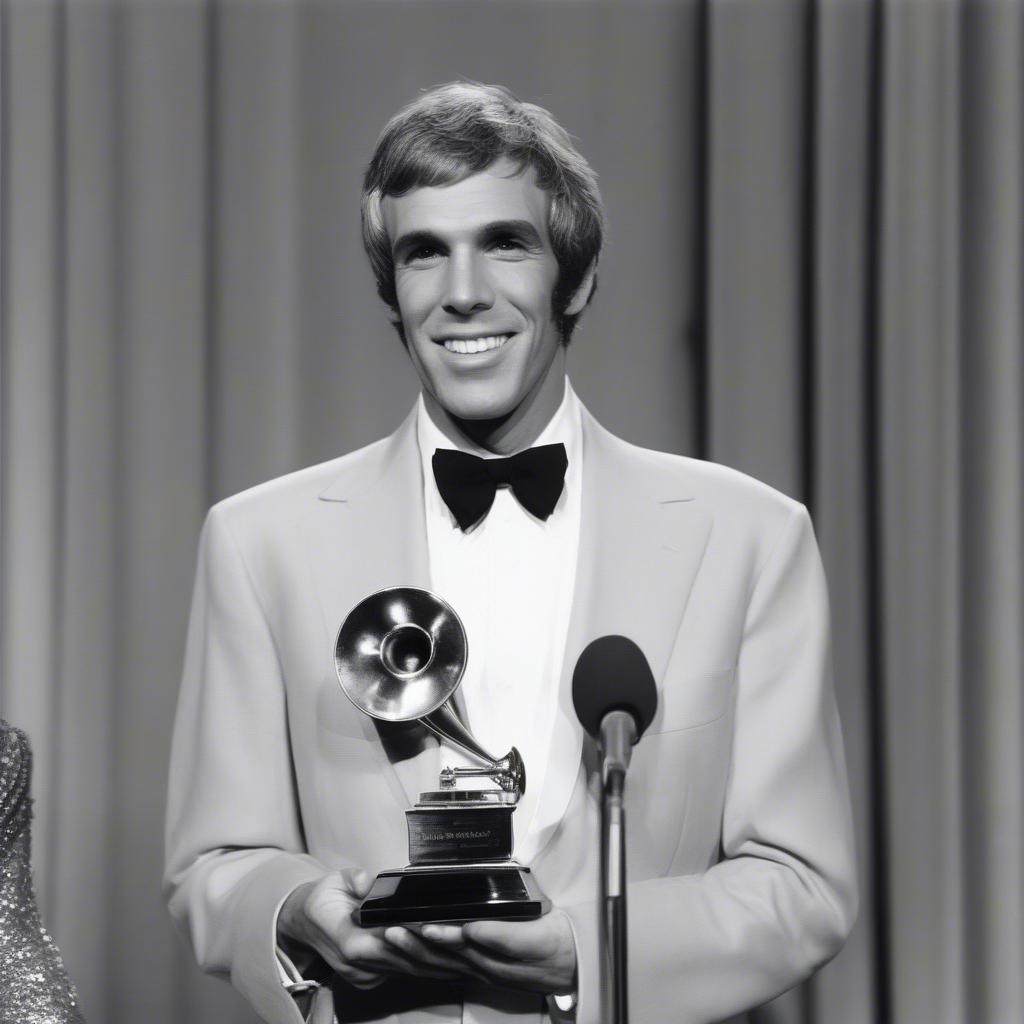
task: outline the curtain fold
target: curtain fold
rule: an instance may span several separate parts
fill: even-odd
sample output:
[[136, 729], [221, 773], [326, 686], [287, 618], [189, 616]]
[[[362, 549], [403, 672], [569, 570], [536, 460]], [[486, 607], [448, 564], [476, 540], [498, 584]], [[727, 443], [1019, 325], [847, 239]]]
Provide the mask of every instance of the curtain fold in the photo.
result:
[[964, 686], [962, 747], [965, 875], [968, 881], [964, 928], [968, 936], [966, 992], [967, 1018], [993, 1021], [1020, 1017], [1024, 1011], [1024, 979], [1019, 968], [1024, 950], [1024, 879], [1021, 868], [1024, 827], [1024, 756], [1020, 732], [1024, 714], [1020, 683], [1024, 680], [1024, 445], [1024, 308], [1024, 118], [1020, 115], [1024, 87], [1024, 15], [1017, 4], [969, 4], [963, 16], [961, 213], [963, 230], [961, 303], [962, 479], [960, 483], [962, 527], [962, 668]]
[[[111, 785], [116, 768], [115, 745], [117, 598], [117, 409], [119, 404], [117, 287], [119, 262], [117, 243], [97, 246], [116, 219], [117, 193], [111, 170], [118, 143], [115, 112], [111, 104], [118, 45], [110, 18], [55, 8], [54, 40], [64, 69], [55, 79], [61, 89], [54, 119], [60, 153], [57, 210], [63, 221], [60, 250], [53, 256], [61, 284], [46, 297], [62, 318], [52, 345], [62, 355], [62, 380], [46, 401], [27, 387], [22, 395], [61, 428], [55, 444], [63, 484], [54, 508], [61, 520], [55, 617], [25, 626], [55, 650], [54, 675], [44, 676], [37, 665], [24, 665], [24, 675], [8, 677], [11, 683], [52, 691], [58, 712], [52, 724], [53, 789], [36, 792], [37, 809], [48, 808], [53, 830], [48, 845], [52, 859], [46, 894], [52, 925], [79, 957], [80, 990], [90, 1005], [101, 1005], [108, 967], [105, 951], [95, 940], [97, 923], [105, 921], [111, 901], [115, 795]], [[50, 339], [40, 333], [11, 333], [9, 350], [49, 347]], [[22, 591], [16, 585], [4, 591], [4, 608], [17, 608]], [[3, 487], [20, 490], [21, 473], [4, 474]], [[31, 445], [20, 454], [37, 457]]]
[[809, 505], [830, 577], [835, 666], [861, 866], [861, 919], [841, 955], [811, 980], [750, 1015], [753, 1024], [959, 1024], [1024, 1020], [1024, 610], [1024, 8], [1018, 0], [706, 0], [484, 4], [460, 0], [305, 2], [0, 0], [0, 695], [3, 715], [28, 731], [36, 748], [34, 864], [44, 917], [59, 942], [90, 1021], [239, 1022], [254, 1016], [225, 983], [201, 976], [170, 924], [159, 895], [166, 766], [199, 526], [210, 503], [256, 482], [351, 449], [392, 429], [413, 399], [416, 381], [374, 292], [359, 240], [357, 191], [381, 124], [419, 88], [458, 77], [502, 82], [563, 120], [599, 172], [611, 226], [598, 295], [570, 348], [570, 372], [586, 403], [608, 427], [641, 444], [722, 461], [765, 480]]
[[861, 870], [861, 904], [858, 922], [839, 959], [814, 979], [811, 1021], [848, 1020], [884, 1019], [878, 974], [884, 967], [883, 924], [875, 890], [884, 861], [876, 857], [876, 796], [883, 785], [874, 742], [877, 692], [871, 684], [877, 666], [872, 656], [873, 594], [871, 571], [875, 556], [865, 504], [873, 490], [869, 474], [874, 409], [867, 388], [873, 315], [871, 277], [875, 225], [873, 9], [872, 4], [825, 3], [817, 10], [813, 51], [815, 94], [810, 122], [814, 133], [811, 154], [814, 170], [808, 235], [807, 324], [810, 330], [807, 389], [811, 397], [808, 499], [828, 572], [833, 626], [833, 654]]
[[[880, 220], [875, 270], [878, 276], [877, 355], [874, 366], [879, 425], [873, 475], [879, 536], [880, 672], [886, 803], [885, 828], [893, 1013], [897, 1020], [961, 1021], [965, 1018], [962, 764], [958, 733], [964, 695], [960, 660], [961, 578], [959, 482], [964, 458], [961, 444], [962, 410], [959, 383], [961, 233], [960, 210], [960, 44], [957, 6], [905, 3], [884, 9], [879, 70], [883, 97], [878, 153]], [[929, 837], [927, 860], [922, 857], [922, 837]]]

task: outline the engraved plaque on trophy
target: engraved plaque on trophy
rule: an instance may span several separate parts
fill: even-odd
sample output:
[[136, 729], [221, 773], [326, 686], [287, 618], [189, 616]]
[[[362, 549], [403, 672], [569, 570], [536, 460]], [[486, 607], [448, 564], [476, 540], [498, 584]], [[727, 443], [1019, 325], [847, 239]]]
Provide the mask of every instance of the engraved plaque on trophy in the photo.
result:
[[[393, 722], [419, 721], [440, 738], [462, 749], [480, 762], [478, 767], [443, 768], [436, 791], [422, 793], [418, 803], [406, 811], [409, 845], [409, 865], [381, 872], [353, 917], [362, 926], [426, 922], [456, 922], [483, 918], [528, 919], [541, 916], [551, 907], [528, 868], [514, 862], [512, 816], [526, 785], [525, 765], [515, 747], [499, 759], [484, 750], [460, 720], [451, 700], [461, 681], [467, 659], [468, 643], [460, 618], [443, 599], [424, 589], [396, 586], [368, 596], [351, 611], [340, 628], [335, 647], [335, 666], [343, 691], [361, 711], [378, 720]], [[459, 790], [460, 778], [490, 778], [499, 788]]]

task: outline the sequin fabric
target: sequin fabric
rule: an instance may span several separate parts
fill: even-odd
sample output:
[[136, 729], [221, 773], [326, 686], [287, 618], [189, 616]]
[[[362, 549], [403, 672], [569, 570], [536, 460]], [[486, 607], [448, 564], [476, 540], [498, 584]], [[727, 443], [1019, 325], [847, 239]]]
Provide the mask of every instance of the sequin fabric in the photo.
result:
[[42, 925], [35, 898], [30, 867], [30, 839], [31, 801], [30, 797], [31, 753], [27, 738], [23, 732], [0, 719], [0, 1024], [84, 1024], [75, 991], [68, 978], [57, 946]]

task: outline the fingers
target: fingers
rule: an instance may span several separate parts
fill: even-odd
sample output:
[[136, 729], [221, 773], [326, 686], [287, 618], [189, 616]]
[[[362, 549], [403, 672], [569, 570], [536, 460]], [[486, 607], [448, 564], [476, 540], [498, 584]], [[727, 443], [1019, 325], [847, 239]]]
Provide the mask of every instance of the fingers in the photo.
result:
[[468, 969], [466, 963], [452, 959], [441, 951], [432, 952], [424, 942], [403, 928], [391, 929], [390, 940], [385, 940], [385, 928], [361, 928], [351, 918], [352, 910], [371, 888], [375, 877], [364, 869], [352, 868], [336, 872], [320, 880], [309, 892], [303, 902], [303, 911], [308, 924], [302, 937], [305, 943], [315, 949], [338, 975], [354, 987], [366, 989], [380, 985], [390, 976], [400, 975], [449, 980], [466, 977]]
[[422, 926], [421, 932], [424, 939], [448, 949], [465, 949], [467, 942], [463, 930], [463, 926], [457, 925], [435, 924], [426, 924]]
[[374, 876], [362, 868], [354, 868], [341, 871], [336, 873], [339, 880], [339, 887], [358, 900], [364, 899], [369, 892], [374, 882]]
[[575, 963], [575, 942], [570, 921], [564, 911], [556, 908], [542, 917], [528, 921], [476, 921], [467, 923], [463, 928], [463, 934], [471, 945], [488, 951], [496, 955], [514, 959], [544, 961], [553, 958], [561, 960], [569, 958]]
[[524, 937], [522, 923], [516, 923], [510, 928], [508, 923], [497, 921], [477, 921], [467, 923], [463, 929], [464, 941], [490, 952], [506, 957], [515, 957], [533, 945], [528, 941], [524, 942]]
[[[463, 974], [491, 984], [505, 984], [516, 981], [527, 969], [526, 965], [515, 958], [476, 942], [470, 936], [479, 922], [474, 922], [472, 928], [468, 925], [427, 924], [422, 926], [422, 939], [416, 939], [427, 953], [425, 955], [441, 956], [459, 963]], [[508, 946], [503, 935], [500, 939], [501, 945]], [[490, 937], [490, 932], [485, 929], [485, 936]]]
[[414, 976], [442, 980], [454, 980], [464, 976], [463, 965], [441, 955], [431, 955], [430, 951], [424, 948], [420, 941], [402, 928], [388, 928], [381, 937], [376, 937], [372, 948], [357, 954], [356, 962], [365, 968], [393, 975]]
[[384, 933], [384, 940], [408, 965], [411, 972], [421, 974], [428, 970], [432, 976], [453, 980], [471, 975], [476, 976], [476, 970], [457, 954], [428, 942], [407, 928], [395, 926], [387, 928]]
[[454, 952], [476, 950], [511, 959], [519, 959], [527, 955], [543, 953], [546, 943], [546, 929], [534, 927], [535, 922], [472, 921], [463, 925], [429, 924], [422, 925], [422, 937], [430, 943]]
[[368, 990], [378, 987], [387, 980], [387, 974], [382, 972], [374, 972], [357, 969], [350, 964], [343, 964], [335, 969], [337, 974], [352, 986], [362, 990]]
[[372, 949], [372, 937], [355, 926], [351, 919], [352, 909], [372, 883], [372, 876], [358, 868], [330, 873], [305, 893], [302, 905], [304, 924], [299, 937], [303, 944], [315, 950], [339, 976], [355, 987], [366, 989], [375, 987], [385, 981], [385, 976], [370, 963], [364, 962], [361, 955]]
[[320, 953], [331, 969], [341, 978], [356, 988], [369, 989], [376, 987], [386, 980], [386, 976], [382, 972], [370, 970], [348, 959], [337, 951], [333, 949], [325, 949]]
[[546, 916], [532, 921], [478, 921], [466, 923], [461, 929], [464, 946], [457, 953], [495, 983], [543, 992], [567, 991], [575, 984], [576, 962], [575, 944], [569, 919], [562, 911], [554, 910]]

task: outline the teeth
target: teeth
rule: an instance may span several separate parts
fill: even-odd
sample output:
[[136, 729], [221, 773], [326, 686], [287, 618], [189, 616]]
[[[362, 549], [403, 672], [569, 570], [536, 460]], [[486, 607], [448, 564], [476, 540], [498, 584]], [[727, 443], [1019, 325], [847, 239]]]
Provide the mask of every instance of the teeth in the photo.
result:
[[446, 350], [458, 354], [475, 354], [499, 348], [506, 343], [510, 335], [503, 334], [469, 339], [446, 339], [442, 342]]

